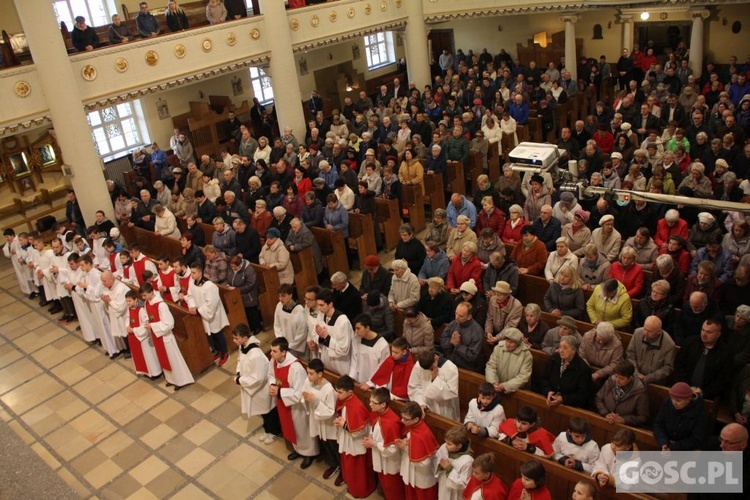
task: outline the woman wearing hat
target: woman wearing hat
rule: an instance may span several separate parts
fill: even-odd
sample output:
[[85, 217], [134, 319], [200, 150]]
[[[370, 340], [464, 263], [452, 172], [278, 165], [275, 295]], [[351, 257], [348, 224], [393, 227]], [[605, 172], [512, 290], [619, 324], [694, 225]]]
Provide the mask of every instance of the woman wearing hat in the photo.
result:
[[487, 343], [495, 344], [504, 339], [504, 332], [506, 328], [514, 328], [518, 326], [523, 316], [523, 306], [519, 300], [512, 296], [512, 291], [510, 285], [506, 282], [502, 281], [498, 281], [492, 289], [493, 293], [493, 297], [489, 299], [489, 304], [487, 316], [487, 320], [484, 326]]
[[494, 385], [496, 392], [508, 394], [523, 388], [528, 384], [531, 377], [533, 360], [529, 347], [525, 344], [523, 334], [518, 328], [508, 327], [502, 333], [504, 337], [493, 350], [485, 369], [486, 381]]
[[451, 232], [451, 229], [447, 222], [445, 209], [435, 209], [433, 213], [433, 217], [431, 222], [427, 226], [424, 238], [424, 244], [433, 243], [437, 244], [440, 249], [446, 250], [447, 243]]
[[454, 299], [453, 306], [453, 311], [455, 311], [457, 306], [463, 302], [467, 302], [472, 306], [471, 315], [478, 325], [483, 329], [487, 318], [487, 303], [484, 294], [480, 293], [473, 279], [471, 279], [461, 284], [458, 296]]
[[446, 289], [443, 280], [438, 277], [434, 277], [427, 280], [428, 286], [426, 292], [422, 294], [417, 307], [418, 310], [430, 319], [433, 329], [436, 329], [453, 320], [453, 299]]
[[559, 317], [565, 315], [580, 319], [584, 318], [585, 308], [585, 301], [583, 291], [581, 287], [582, 283], [575, 267], [565, 266], [558, 273], [554, 281], [549, 287], [544, 296], [544, 305], [546, 310], [553, 315]]
[[572, 212], [573, 216], [571, 222], [564, 224], [561, 233], [561, 237], [565, 237], [568, 241], [570, 250], [579, 258], [583, 256], [582, 248], [590, 242], [591, 238], [591, 231], [587, 226], [590, 215], [588, 212], [580, 208]]
[[687, 451], [699, 449], [705, 439], [708, 426], [708, 415], [703, 398], [699, 395], [695, 394], [689, 385], [683, 382], [678, 382], [670, 388], [668, 397], [664, 401], [653, 423], [653, 432], [659, 448], [663, 451]]
[[698, 215], [698, 224], [693, 226], [690, 230], [688, 240], [688, 246], [690, 250], [690, 255], [694, 258], [697, 254], [697, 249], [705, 247], [708, 243], [717, 240], [718, 238], [720, 242], [723, 236], [721, 229], [716, 221], [715, 217], [710, 212], [700, 212]]
[[540, 216], [541, 208], [545, 205], [551, 205], [551, 195], [549, 190], [544, 184], [544, 179], [540, 174], [535, 174], [531, 176], [530, 187], [524, 207], [524, 215], [527, 220], [533, 220]]
[[598, 223], [600, 227], [593, 230], [591, 240], [596, 246], [599, 252], [605, 255], [610, 262], [614, 262], [619, 255], [622, 239], [620, 234], [614, 227], [614, 216], [610, 214], [602, 216]]

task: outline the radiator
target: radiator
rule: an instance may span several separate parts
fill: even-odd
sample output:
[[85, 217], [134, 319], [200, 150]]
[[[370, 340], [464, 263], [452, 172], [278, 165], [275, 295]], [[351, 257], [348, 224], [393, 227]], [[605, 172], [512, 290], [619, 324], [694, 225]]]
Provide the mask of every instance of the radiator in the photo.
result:
[[110, 161], [104, 163], [105, 179], [112, 180], [118, 185], [125, 186], [125, 181], [123, 175], [124, 173], [132, 170], [131, 155], [127, 154]]

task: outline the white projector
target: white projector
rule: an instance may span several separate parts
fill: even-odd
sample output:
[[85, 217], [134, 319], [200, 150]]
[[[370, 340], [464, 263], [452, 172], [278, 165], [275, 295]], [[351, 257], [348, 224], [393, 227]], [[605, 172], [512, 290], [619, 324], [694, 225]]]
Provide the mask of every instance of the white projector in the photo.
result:
[[550, 168], [557, 164], [560, 157], [559, 151], [557, 145], [526, 142], [522, 142], [509, 153], [509, 160], [513, 163], [524, 165], [533, 166], [545, 170]]

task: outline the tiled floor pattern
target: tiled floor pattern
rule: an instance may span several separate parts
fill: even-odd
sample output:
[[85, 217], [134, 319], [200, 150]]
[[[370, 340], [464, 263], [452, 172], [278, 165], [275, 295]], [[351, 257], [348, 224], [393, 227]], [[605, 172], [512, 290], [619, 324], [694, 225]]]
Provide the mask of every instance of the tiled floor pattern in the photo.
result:
[[[305, 471], [285, 459], [288, 451], [281, 439], [268, 447], [256, 441], [261, 430], [261, 419], [241, 417], [238, 388], [230, 378], [237, 357], [233, 356], [224, 369], [213, 368], [198, 378], [195, 384], [176, 393], [164, 386], [164, 380], [154, 382], [134, 375], [130, 360], [109, 361], [101, 349], [88, 346], [75, 330], [76, 324], [62, 326], [34, 301], [21, 295], [9, 261], [0, 261], [0, 416], [48, 466], [83, 498], [160, 498], [188, 499], [213, 498], [303, 499], [308, 500], [349, 498], [344, 487], [338, 488], [321, 478], [325, 465], [319, 461]], [[264, 334], [265, 342], [273, 333], [269, 331]]]

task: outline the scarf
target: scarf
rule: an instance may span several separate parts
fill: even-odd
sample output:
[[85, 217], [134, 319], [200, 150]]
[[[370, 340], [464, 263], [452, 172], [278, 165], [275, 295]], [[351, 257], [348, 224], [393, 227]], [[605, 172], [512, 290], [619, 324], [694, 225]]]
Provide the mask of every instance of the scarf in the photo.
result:
[[615, 399], [615, 403], [618, 404], [623, 400], [624, 400], [627, 395], [634, 385], [634, 378], [626, 386], [622, 387], [618, 386], [613, 379], [613, 394]]

